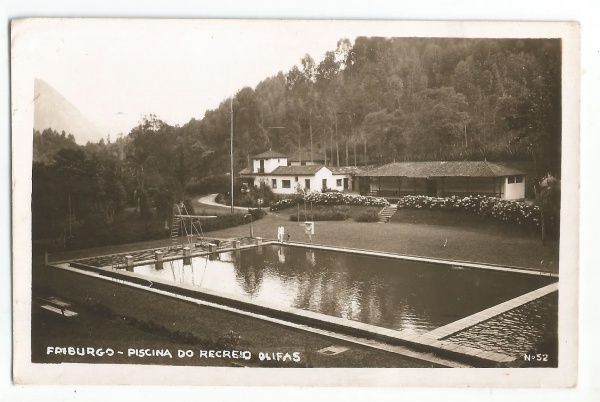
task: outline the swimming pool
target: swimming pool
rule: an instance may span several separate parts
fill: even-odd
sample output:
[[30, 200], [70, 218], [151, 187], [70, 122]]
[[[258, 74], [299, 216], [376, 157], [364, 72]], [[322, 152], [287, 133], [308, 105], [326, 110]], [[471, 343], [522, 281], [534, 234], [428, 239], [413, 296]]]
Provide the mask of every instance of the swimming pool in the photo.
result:
[[181, 259], [163, 263], [163, 269], [157, 269], [154, 264], [135, 266], [133, 272], [149, 278], [155, 278], [209, 290], [225, 295], [232, 295], [269, 304], [283, 309], [292, 307], [410, 333], [422, 334], [556, 281], [555, 278], [482, 269], [454, 268], [447, 265], [418, 262], [333, 251], [315, 250], [289, 246], [269, 245], [214, 255], [193, 258], [188, 266]]

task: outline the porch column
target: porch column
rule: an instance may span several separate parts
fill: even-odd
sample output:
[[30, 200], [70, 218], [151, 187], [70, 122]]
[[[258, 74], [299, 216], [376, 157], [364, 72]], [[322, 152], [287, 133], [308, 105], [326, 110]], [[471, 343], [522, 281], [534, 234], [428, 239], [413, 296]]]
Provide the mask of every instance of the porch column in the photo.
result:
[[445, 195], [445, 183], [444, 179], [446, 178], [442, 177], [441, 179], [442, 189], [441, 194], [443, 198]]
[[377, 194], [378, 196], [381, 195], [381, 178], [382, 177], [378, 176], [378, 194]]

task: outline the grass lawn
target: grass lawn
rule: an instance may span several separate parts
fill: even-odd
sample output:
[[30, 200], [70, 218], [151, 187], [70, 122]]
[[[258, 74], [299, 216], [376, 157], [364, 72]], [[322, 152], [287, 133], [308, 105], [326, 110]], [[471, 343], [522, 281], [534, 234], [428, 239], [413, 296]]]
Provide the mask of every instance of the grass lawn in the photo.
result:
[[483, 233], [490, 232], [501, 233], [508, 236], [528, 237], [540, 239], [541, 234], [539, 230], [531, 230], [527, 228], [519, 226], [515, 226], [505, 222], [498, 221], [491, 219], [484, 219], [480, 216], [476, 214], [459, 211], [450, 211], [423, 209], [415, 209], [401, 208], [392, 216], [391, 221], [394, 223], [402, 223], [417, 224], [439, 226], [448, 226], [470, 230], [476, 230]]
[[[500, 222], [481, 221], [478, 217], [467, 214], [453, 214], [441, 218], [427, 213], [440, 211], [408, 211], [400, 210], [392, 219], [391, 223], [382, 224], [377, 222], [367, 223], [356, 222], [350, 218], [345, 221], [316, 222], [313, 243], [342, 247], [347, 247], [429, 257], [540, 269], [552, 272], [558, 272], [558, 242], [550, 239], [544, 247], [537, 235], [511, 227]], [[275, 239], [278, 225], [282, 224], [290, 235], [291, 242], [308, 242], [303, 226], [288, 219], [297, 209], [293, 207], [269, 213], [263, 218], [253, 223], [253, 235], [269, 239]], [[55, 261], [157, 247], [164, 247], [169, 240], [162, 239], [153, 241], [115, 246], [105, 246], [93, 249], [62, 252], [51, 256], [51, 260]], [[250, 224], [205, 233], [210, 237], [222, 238], [245, 237], [250, 234]], [[350, 206], [352, 216], [356, 215], [367, 207]], [[226, 208], [207, 206], [218, 211]]]
[[[465, 221], [461, 224], [449, 225], [426, 224], [400, 221], [401, 216], [390, 223], [360, 223], [352, 220], [319, 222], [315, 223], [314, 243], [343, 247], [347, 247], [454, 260], [469, 261], [547, 270], [553, 272], [558, 272], [558, 241], [548, 241], [544, 247], [538, 237], [503, 225], [502, 230], [497, 227], [502, 223], [495, 223], [490, 225]], [[254, 235], [269, 239], [275, 239], [278, 225], [282, 224], [290, 235], [291, 241], [308, 242], [303, 226], [289, 220], [289, 216], [294, 212], [294, 207], [270, 213], [254, 224]], [[211, 232], [210, 236], [228, 238], [249, 235], [249, 224], [248, 225]]]

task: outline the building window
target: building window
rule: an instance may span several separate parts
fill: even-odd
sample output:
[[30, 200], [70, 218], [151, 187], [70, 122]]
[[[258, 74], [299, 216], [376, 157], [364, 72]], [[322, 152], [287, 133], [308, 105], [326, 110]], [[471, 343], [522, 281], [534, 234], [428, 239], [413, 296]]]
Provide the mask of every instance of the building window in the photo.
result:
[[516, 183], [522, 183], [523, 181], [523, 176], [516, 176]]
[[306, 165], [306, 162], [300, 162], [301, 165], [304, 166]]
[[516, 183], [515, 182], [515, 176], [510, 176], [508, 177], [507, 178], [507, 183], [510, 184]]
[[306, 189], [310, 189], [310, 179], [305, 179], [305, 187]]
[[341, 187], [342, 185], [342, 179], [336, 179], [336, 186]]
[[282, 188], [291, 188], [291, 181], [289, 180], [282, 180]]
[[298, 182], [298, 176], [295, 176], [295, 182]]
[[277, 188], [277, 181], [276, 179], [272, 179], [272, 188]]

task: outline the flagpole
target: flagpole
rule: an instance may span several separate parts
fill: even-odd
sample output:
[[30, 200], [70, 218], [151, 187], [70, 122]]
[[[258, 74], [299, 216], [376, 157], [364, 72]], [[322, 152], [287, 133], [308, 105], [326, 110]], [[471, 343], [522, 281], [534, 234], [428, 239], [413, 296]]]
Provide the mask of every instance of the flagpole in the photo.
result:
[[234, 196], [234, 172], [233, 139], [233, 96], [232, 96], [230, 100], [230, 127], [231, 131], [230, 136], [230, 142], [231, 170], [230, 172], [231, 176], [231, 187], [230, 191], [231, 199], [231, 213], [235, 212], [234, 211], [234, 202], [233, 204]]

